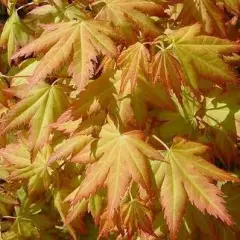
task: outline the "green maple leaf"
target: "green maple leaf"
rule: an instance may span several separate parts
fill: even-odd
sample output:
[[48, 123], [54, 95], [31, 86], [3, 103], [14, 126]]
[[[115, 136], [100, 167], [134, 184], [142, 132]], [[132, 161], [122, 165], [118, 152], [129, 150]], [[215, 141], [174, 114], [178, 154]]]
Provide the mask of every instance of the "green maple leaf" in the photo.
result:
[[30, 141], [31, 147], [36, 153], [44, 144], [48, 142], [51, 129], [50, 124], [56, 121], [60, 114], [65, 110], [68, 105], [69, 101], [67, 95], [63, 92], [65, 92], [64, 86], [58, 85], [50, 85], [42, 82], [33, 88], [24, 99], [23, 99], [10, 110], [3, 132], [9, 131], [24, 124], [28, 124], [30, 120]]
[[[14, 220], [11, 227], [7, 232], [3, 234], [3, 239], [5, 240], [24, 239], [22, 240], [29, 239], [39, 239], [43, 236], [47, 236], [46, 230], [53, 229], [56, 223], [54, 221], [50, 216], [45, 213], [40, 202], [36, 202], [32, 204], [26, 192], [23, 187], [17, 190], [17, 195], [19, 199], [20, 204], [15, 207]], [[44, 231], [45, 235], [42, 234]]]
[[211, 179], [222, 181], [235, 181], [239, 182], [239, 179], [224, 171], [216, 167], [206, 160], [208, 148], [200, 143], [191, 142], [179, 137], [176, 137], [171, 148], [166, 152], [165, 157], [169, 162], [169, 164], [165, 163], [158, 163], [159, 167], [156, 172], [155, 176], [157, 184], [161, 190], [161, 201], [164, 211], [165, 216], [170, 232], [171, 238], [175, 240], [185, 211], [185, 207], [188, 199], [193, 204], [202, 212], [206, 212], [214, 216], [219, 218], [224, 222], [230, 226], [233, 222], [224, 205], [224, 200], [221, 196], [222, 192], [208, 180]]
[[104, 203], [105, 203], [104, 201], [103, 194], [97, 193], [95, 194], [94, 195], [90, 197], [88, 205], [88, 208], [92, 215], [96, 223], [98, 223], [101, 215], [103, 211], [104, 207]]
[[[39, 63], [39, 60], [37, 59], [31, 58], [24, 61], [20, 64], [19, 63], [18, 67], [12, 66], [8, 73], [8, 75], [13, 76], [15, 77], [12, 79], [11, 80], [11, 87], [13, 87], [25, 84], [26, 86], [28, 83], [28, 77], [26, 76], [31, 76]], [[21, 95], [25, 96], [26, 95], [26, 91], [24, 95], [24, 93]], [[18, 96], [18, 97], [23, 98], [23, 97]], [[10, 90], [12, 89], [7, 89]]]
[[135, 199], [123, 205], [121, 209], [121, 215], [122, 225], [123, 229], [127, 230], [128, 236], [129, 237], [133, 236], [136, 231], [140, 230], [153, 236], [155, 236], [155, 235], [152, 229], [152, 214], [149, 208], [146, 207], [143, 202]]
[[1, 47], [7, 45], [8, 58], [8, 62], [10, 63], [12, 55], [16, 52], [17, 49], [24, 46], [30, 41], [32, 37], [32, 33], [30, 29], [20, 20], [18, 15], [16, 11], [13, 11], [10, 17], [7, 21], [1, 34], [0, 43]]
[[9, 144], [5, 149], [1, 149], [0, 154], [5, 160], [5, 166], [9, 173], [8, 179], [12, 181], [27, 180], [28, 182], [28, 190], [29, 194], [34, 195], [39, 195], [48, 190], [51, 183], [51, 174], [53, 170], [47, 165], [47, 161], [51, 154], [51, 149], [49, 146], [45, 146], [42, 151], [40, 151], [32, 162], [29, 150], [27, 146], [22, 144]]
[[239, 45], [226, 39], [222, 39], [210, 36], [200, 35], [200, 30], [201, 28], [199, 24], [196, 24], [189, 27], [185, 27], [180, 29], [169, 36], [169, 40], [172, 44], [174, 52], [179, 60], [190, 85], [195, 89], [199, 88], [199, 82], [201, 78], [213, 81], [214, 83], [218, 83], [222, 84], [227, 83], [237, 83], [237, 77], [236, 75], [223, 60], [219, 55], [230, 54], [239, 50]]

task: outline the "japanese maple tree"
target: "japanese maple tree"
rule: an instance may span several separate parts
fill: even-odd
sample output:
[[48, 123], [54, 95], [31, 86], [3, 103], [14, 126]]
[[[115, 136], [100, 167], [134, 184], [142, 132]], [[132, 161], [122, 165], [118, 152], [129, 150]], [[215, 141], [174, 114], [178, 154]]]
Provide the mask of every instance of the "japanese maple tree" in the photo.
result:
[[240, 0], [51, 0], [1, 0], [0, 77], [0, 238], [4, 240], [54, 239], [115, 239], [152, 240], [156, 239], [185, 240], [236, 240], [240, 239], [240, 156], [239, 152], [240, 126]]

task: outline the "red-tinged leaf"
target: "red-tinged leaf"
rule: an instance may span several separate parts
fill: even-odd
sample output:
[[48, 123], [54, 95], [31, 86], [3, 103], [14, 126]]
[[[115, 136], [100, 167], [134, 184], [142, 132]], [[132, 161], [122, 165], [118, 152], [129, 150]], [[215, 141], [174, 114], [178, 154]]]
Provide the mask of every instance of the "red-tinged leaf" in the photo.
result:
[[202, 144], [188, 141], [179, 137], [174, 139], [173, 145], [170, 150], [166, 152], [165, 157], [170, 163], [161, 163], [156, 173], [156, 183], [161, 189], [161, 201], [164, 208], [165, 217], [167, 221], [171, 234], [171, 239], [176, 239], [177, 235], [184, 212], [187, 199], [193, 204], [202, 212], [206, 212], [220, 219], [228, 225], [232, 225], [233, 223], [231, 218], [224, 206], [225, 200], [221, 197], [222, 191], [210, 182], [209, 178], [222, 181], [235, 181], [239, 182], [239, 179], [214, 166], [205, 159], [208, 148]]
[[22, 144], [15, 145], [10, 143], [5, 149], [1, 149], [0, 154], [4, 159], [6, 164], [5, 167], [9, 171], [10, 175], [8, 176], [8, 180], [14, 181], [16, 182], [20, 180], [28, 180], [28, 190], [29, 194], [34, 195], [40, 195], [48, 189], [51, 182], [50, 176], [53, 170], [47, 166], [46, 161], [51, 154], [51, 147], [47, 145], [39, 152], [33, 160], [32, 160], [29, 149], [26, 145]]
[[51, 127], [57, 130], [58, 131], [63, 132], [65, 134], [70, 134], [70, 135], [74, 134], [74, 133], [78, 127], [81, 122], [81, 120], [77, 119], [79, 120], [73, 120], [75, 121], [69, 120], [62, 122], [58, 118], [58, 122], [51, 124]]
[[90, 143], [91, 143], [92, 139], [90, 136], [79, 135], [75, 135], [65, 141], [55, 152], [48, 161], [48, 165], [52, 164], [54, 162], [63, 158], [67, 158], [69, 155], [73, 156], [87, 145]]
[[147, 75], [149, 71], [149, 65], [150, 55], [148, 50], [142, 43], [138, 42], [133, 45], [132, 45], [122, 52], [117, 61], [122, 70], [121, 86], [121, 90], [122, 92], [126, 85], [130, 80], [132, 90], [134, 89], [136, 85], [140, 75], [142, 75], [147, 76]]
[[111, 232], [113, 232], [117, 230], [118, 229], [116, 228], [121, 229], [120, 222], [121, 224], [121, 220], [119, 214], [114, 214], [114, 216], [110, 218], [109, 215], [109, 214], [106, 210], [101, 216], [100, 220], [99, 231], [99, 238], [103, 237], [107, 238]]
[[237, 77], [233, 70], [225, 63], [221, 57], [221, 55], [225, 55], [230, 54], [234, 52], [239, 51], [240, 47], [239, 43], [232, 42], [226, 39], [221, 39], [216, 37], [201, 35], [201, 26], [198, 24], [186, 27], [181, 28], [169, 36], [169, 41], [173, 44], [174, 48], [173, 51], [176, 55], [179, 60], [184, 71], [185, 75], [189, 82], [190, 86], [196, 89], [200, 88], [199, 87], [199, 82], [201, 78], [208, 80], [210, 80], [214, 83], [220, 84], [235, 83], [237, 82]]
[[209, 34], [210, 34], [214, 33], [223, 37], [226, 37], [226, 30], [224, 24], [224, 16], [222, 11], [215, 5], [215, 1], [207, 0], [200, 0], [197, 2], [193, 0], [184, 0], [183, 7], [181, 12], [179, 15], [177, 20], [178, 20], [182, 21], [184, 25], [194, 24], [197, 20], [198, 21], [204, 25], [204, 30]]
[[121, 209], [121, 217], [123, 228], [124, 230], [125, 228], [127, 232], [129, 237], [131, 237], [139, 230], [140, 230], [153, 236], [156, 236], [153, 231], [152, 228], [152, 214], [150, 210], [140, 201], [136, 200], [133, 200], [123, 205]]
[[[210, 163], [210, 157], [209, 155], [210, 149], [208, 146], [188, 141], [186, 139], [176, 138], [175, 143], [177, 142], [177, 144], [175, 144], [175, 147], [179, 148], [180, 151], [184, 152], [184, 156], [189, 156], [188, 160], [191, 165], [192, 163], [194, 167], [200, 172], [207, 177], [218, 181], [227, 181], [240, 182], [240, 179]], [[194, 154], [196, 157], [191, 156]]]
[[[115, 210], [119, 205], [122, 197], [127, 190], [128, 182], [132, 179], [137, 182], [150, 194], [151, 194], [149, 163], [146, 157], [162, 160], [162, 155], [143, 141], [141, 139], [143, 134], [139, 131], [135, 131], [124, 133], [119, 132], [113, 125], [109, 124], [105, 125], [100, 133], [100, 140], [89, 153], [89, 159], [96, 157], [96, 159], [100, 158], [97, 162], [89, 166], [86, 172], [86, 176], [83, 181], [79, 189], [75, 193], [75, 199], [72, 194], [67, 200], [71, 199], [73, 204], [83, 198], [86, 198], [93, 194], [106, 183], [108, 190], [108, 207], [110, 216], [113, 216]], [[84, 152], [84, 159], [86, 159], [86, 152]], [[79, 162], [81, 162], [81, 158], [79, 157]], [[128, 168], [124, 167], [128, 164]], [[94, 156], [91, 156], [92, 152]]]
[[94, 81], [89, 83], [85, 91], [82, 91], [78, 99], [77, 99], [72, 103], [67, 111], [59, 118], [58, 122], [62, 123], [67, 121], [72, 120], [84, 119], [92, 115], [97, 114], [106, 108], [114, 97], [113, 95], [116, 91], [115, 87], [114, 86], [114, 80], [110, 79], [110, 76], [107, 74], [102, 76], [98, 79]]
[[4, 240], [42, 239], [46, 240], [65, 239], [79, 239], [153, 240], [160, 239], [183, 240], [240, 240], [239, 188], [240, 90], [240, 52], [239, 29], [240, 0], [46, 0], [11, 0], [0, 11], [0, 122], [0, 238]]
[[[105, 6], [100, 10], [95, 18], [97, 19], [111, 22], [115, 27], [120, 29], [120, 33], [127, 39], [131, 39], [131, 38], [135, 40], [135, 35], [133, 29], [135, 22], [143, 32], [148, 35], [157, 36], [160, 32], [158, 28], [154, 24], [148, 16], [142, 13], [148, 13], [152, 15], [164, 16], [163, 7], [159, 4], [157, 4], [152, 1], [140, 0], [134, 0], [130, 1], [124, 0], [104, 0]], [[131, 19], [132, 23], [128, 20]]]
[[70, 208], [68, 214], [66, 218], [66, 223], [68, 224], [70, 223], [75, 219], [80, 216], [80, 217], [87, 211], [88, 205], [88, 201], [84, 199], [82, 200], [78, 203], [75, 205], [71, 207]]
[[0, 156], [2, 156], [6, 162], [6, 164], [10, 164], [23, 167], [28, 167], [30, 163], [30, 154], [28, 149], [26, 146], [19, 144], [10, 144], [5, 148], [0, 150]]
[[184, 187], [181, 182], [178, 169], [173, 165], [173, 167], [169, 166], [169, 164], [161, 164], [155, 176], [157, 184], [161, 189], [161, 203], [164, 210], [164, 214], [168, 227], [170, 231], [170, 235], [172, 240], [176, 239], [177, 234], [179, 230], [181, 221], [183, 217], [186, 205], [187, 197]]
[[104, 23], [94, 20], [85, 20], [80, 22], [72, 21], [65, 23], [45, 25], [44, 27], [46, 31], [42, 36], [29, 44], [16, 53], [12, 58], [13, 59], [24, 56], [26, 57], [32, 54], [38, 55], [44, 52], [44, 56], [35, 70], [33, 75], [29, 80], [31, 85], [33, 85], [44, 79], [49, 75], [59, 70], [65, 64], [70, 63], [69, 69], [69, 73], [73, 76], [75, 83], [80, 91], [84, 89], [88, 81], [94, 75], [94, 69], [93, 62], [97, 64], [97, 55], [101, 54], [108, 55], [115, 58], [117, 52], [116, 48], [112, 40], [107, 36], [113, 34], [112, 29]]
[[157, 81], [158, 82], [165, 86], [170, 94], [172, 90], [178, 97], [180, 97], [181, 87], [181, 85], [185, 84], [185, 80], [184, 78], [182, 69], [180, 64], [176, 58], [174, 57], [170, 51], [163, 49], [165, 50], [160, 50], [155, 56], [152, 62], [151, 69], [152, 76], [154, 85]]

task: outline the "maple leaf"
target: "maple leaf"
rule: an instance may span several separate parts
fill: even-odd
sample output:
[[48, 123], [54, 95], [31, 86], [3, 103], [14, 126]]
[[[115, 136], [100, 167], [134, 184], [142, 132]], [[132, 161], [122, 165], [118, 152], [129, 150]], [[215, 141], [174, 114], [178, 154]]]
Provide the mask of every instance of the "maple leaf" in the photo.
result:
[[224, 240], [233, 239], [231, 240], [237, 239], [237, 233], [232, 230], [240, 227], [238, 226], [239, 220], [239, 213], [234, 206], [238, 203], [239, 197], [236, 193], [239, 189], [239, 184], [225, 183], [221, 188], [225, 196], [226, 202], [226, 206], [229, 212], [233, 218], [236, 224], [233, 228], [225, 225], [220, 221], [207, 214], [203, 214], [197, 209], [193, 206], [189, 204], [187, 206], [183, 221], [179, 232], [178, 239], [184, 239], [193, 237], [197, 235], [203, 239], [208, 239], [206, 240], [215, 239]]
[[54, 227], [56, 223], [47, 214], [46, 216], [46, 211], [43, 215], [44, 210], [39, 213], [38, 209], [36, 212], [36, 206], [39, 207], [39, 203], [33, 205], [29, 199], [22, 186], [17, 192], [17, 195], [20, 203], [19, 205], [15, 207], [15, 212], [14, 221], [12, 225], [10, 227], [9, 231], [6, 232], [6, 236], [4, 232], [3, 240], [4, 239], [8, 240], [21, 239], [37, 239], [40, 237], [40, 233], [41, 231], [45, 231]]
[[50, 85], [42, 82], [33, 88], [24, 99], [23, 99], [10, 110], [8, 117], [5, 123], [5, 127], [2, 132], [7, 132], [14, 128], [21, 126], [22, 124], [26, 124], [30, 119], [30, 139], [31, 147], [36, 153], [48, 140], [51, 130], [50, 124], [56, 121], [60, 114], [65, 110], [68, 105], [69, 101], [67, 95], [64, 93], [65, 91], [64, 87], [60, 85]]
[[20, 20], [16, 11], [13, 11], [10, 17], [4, 26], [3, 30], [1, 34], [0, 43], [1, 47], [7, 45], [8, 59], [9, 64], [11, 59], [11, 58], [13, 54], [14, 54], [16, 50], [25, 45], [30, 41], [32, 37], [32, 33], [30, 29]]
[[111, 79], [109, 75], [107, 74], [103, 75], [99, 78], [91, 82], [87, 85], [86, 90], [82, 91], [79, 97], [79, 98], [72, 102], [72, 104], [70, 105], [68, 110], [59, 118], [58, 123], [62, 123], [71, 120], [85, 119], [92, 115], [98, 114], [100, 112], [104, 110], [114, 98], [113, 94], [117, 92], [116, 91], [114, 84], [117, 80]]
[[226, 37], [226, 32], [224, 22], [224, 16], [220, 9], [215, 5], [215, 1], [207, 0], [184, 0], [183, 7], [181, 12], [178, 16], [177, 20], [179, 20], [185, 25], [189, 25], [194, 23], [198, 21], [204, 25], [204, 29], [207, 33], [211, 34], [212, 33], [216, 33], [223, 37]]
[[81, 122], [81, 119], [75, 120], [68, 120], [61, 122], [58, 118], [58, 122], [52, 124], [51, 127], [66, 134], [70, 134], [70, 135], [74, 134], [78, 127]]
[[33, 75], [29, 80], [31, 86], [46, 78], [50, 74], [60, 69], [65, 64], [71, 63], [68, 69], [69, 73], [73, 76], [75, 83], [80, 91], [83, 90], [88, 80], [94, 75], [94, 69], [93, 62], [97, 64], [97, 55], [100, 54], [116, 57], [117, 51], [113, 42], [107, 35], [113, 35], [113, 29], [109, 27], [106, 23], [94, 20], [84, 20], [82, 21], [71, 21], [64, 23], [44, 25], [45, 33], [39, 38], [29, 44], [13, 55], [12, 59], [25, 56], [26, 57], [32, 54], [36, 55], [45, 54], [44, 56], [35, 70]]
[[135, 23], [139, 26], [141, 30], [147, 34], [155, 36], [159, 35], [160, 31], [153, 23], [148, 16], [143, 13], [145, 13], [162, 16], [163, 14], [163, 7], [159, 4], [154, 3], [153, 1], [139, 0], [130, 0], [132, 1], [124, 0], [102, 0], [105, 4], [95, 17], [97, 19], [111, 22], [115, 27], [119, 28], [122, 34], [127, 38], [134, 38], [132, 27], [133, 27], [129, 19], [134, 23]]
[[[77, 203], [80, 199], [89, 197], [90, 195], [94, 193], [101, 187], [106, 183], [108, 190], [108, 207], [110, 216], [113, 216], [115, 209], [119, 206], [121, 198], [126, 191], [130, 180], [132, 179], [137, 182], [151, 195], [149, 164], [147, 158], [151, 158], [161, 160], [162, 156], [157, 151], [142, 140], [143, 136], [142, 132], [136, 131], [122, 133], [117, 130], [114, 125], [108, 124], [102, 128], [100, 135], [100, 139], [96, 147], [96, 152], [93, 157], [90, 149], [89, 153], [83, 150], [76, 158], [76, 162], [85, 161], [87, 154], [90, 162], [92, 158], [100, 159], [96, 163], [89, 165], [86, 175], [80, 187], [68, 196], [66, 200], [70, 200], [73, 204]], [[127, 164], [129, 168], [125, 168]]]
[[150, 54], [147, 48], [142, 43], [138, 42], [133, 45], [132, 45], [122, 52], [117, 61], [122, 70], [121, 89], [122, 92], [123, 90], [126, 85], [129, 80], [131, 83], [132, 90], [135, 88], [139, 75], [147, 75], [149, 71], [148, 67], [150, 58]]
[[172, 44], [174, 53], [176, 54], [181, 64], [185, 74], [191, 86], [196, 89], [199, 87], [199, 81], [201, 77], [205, 79], [210, 80], [216, 83], [236, 83], [237, 79], [236, 75], [223, 60], [219, 55], [229, 54], [240, 50], [239, 45], [235, 43], [225, 39], [216, 38], [216, 37], [200, 35], [200, 31], [201, 27], [199, 24], [196, 24], [191, 26], [182, 28], [177, 31], [169, 36], [170, 41]]
[[35, 0], [29, 3], [25, 0], [1, 0], [6, 7], [2, 9], [0, 45], [2, 49], [0, 60], [0, 166], [0, 235], [3, 240], [28, 239], [118, 239], [135, 239], [139, 240], [170, 239], [174, 240], [201, 239], [235, 240], [240, 238], [239, 214], [238, 207], [239, 176], [238, 151], [240, 135], [239, 60], [239, 0], [83, 0], [79, 1], [59, 0]]
[[140, 201], [135, 199], [123, 205], [121, 209], [121, 217], [123, 228], [127, 229], [128, 236], [131, 237], [136, 231], [140, 230], [151, 235], [155, 236], [155, 235], [152, 229], [152, 214], [149, 208], [148, 208]]
[[89, 136], [79, 135], [78, 134], [73, 136], [72, 137], [67, 139], [54, 153], [48, 161], [48, 165], [52, 164], [55, 161], [65, 157], [66, 158], [70, 155], [74, 158], [75, 155], [77, 155], [77, 153], [87, 145], [94, 139]]
[[185, 83], [181, 66], [177, 59], [172, 55], [171, 51], [169, 51], [164, 49], [160, 51], [154, 56], [151, 67], [151, 71], [153, 79], [153, 83], [159, 82], [165, 86], [169, 92], [173, 91], [178, 97], [181, 91], [181, 86]]
[[219, 218], [228, 225], [232, 225], [232, 220], [224, 205], [224, 200], [221, 196], [221, 191], [208, 180], [211, 179], [222, 181], [234, 181], [239, 182], [239, 179], [226, 172], [216, 167], [205, 159], [208, 149], [209, 148], [197, 142], [191, 142], [179, 137], [174, 138], [172, 147], [166, 152], [165, 157], [169, 162], [169, 164], [165, 163], [160, 164], [155, 176], [157, 184], [161, 189], [161, 202], [164, 209], [165, 217], [167, 221], [172, 239], [176, 239], [180, 225], [185, 209], [187, 198], [193, 204], [202, 212], [206, 212], [214, 216]]
[[28, 188], [29, 194], [34, 195], [38, 195], [47, 190], [51, 182], [50, 176], [52, 172], [51, 168], [46, 165], [47, 161], [51, 154], [51, 150], [50, 146], [46, 146], [38, 153], [33, 162], [32, 162], [29, 150], [27, 146], [22, 144], [10, 144], [4, 149], [0, 149], [0, 156], [4, 157], [5, 163], [5, 167], [10, 173], [7, 180], [15, 181], [24, 180], [28, 180]]

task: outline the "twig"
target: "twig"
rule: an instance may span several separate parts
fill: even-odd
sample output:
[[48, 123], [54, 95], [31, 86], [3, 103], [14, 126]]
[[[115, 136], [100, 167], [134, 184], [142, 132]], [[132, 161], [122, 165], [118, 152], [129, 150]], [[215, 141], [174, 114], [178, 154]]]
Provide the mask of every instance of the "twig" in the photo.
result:
[[154, 139], [161, 143], [163, 145], [167, 151], [170, 151], [170, 148], [160, 139], [155, 135], [152, 135]]
[[20, 8], [17, 8], [16, 12], [17, 10], [17, 12], [22, 9], [28, 6], [35, 5], [37, 4], [35, 2], [31, 2], [29, 3], [28, 3], [19, 7]]

